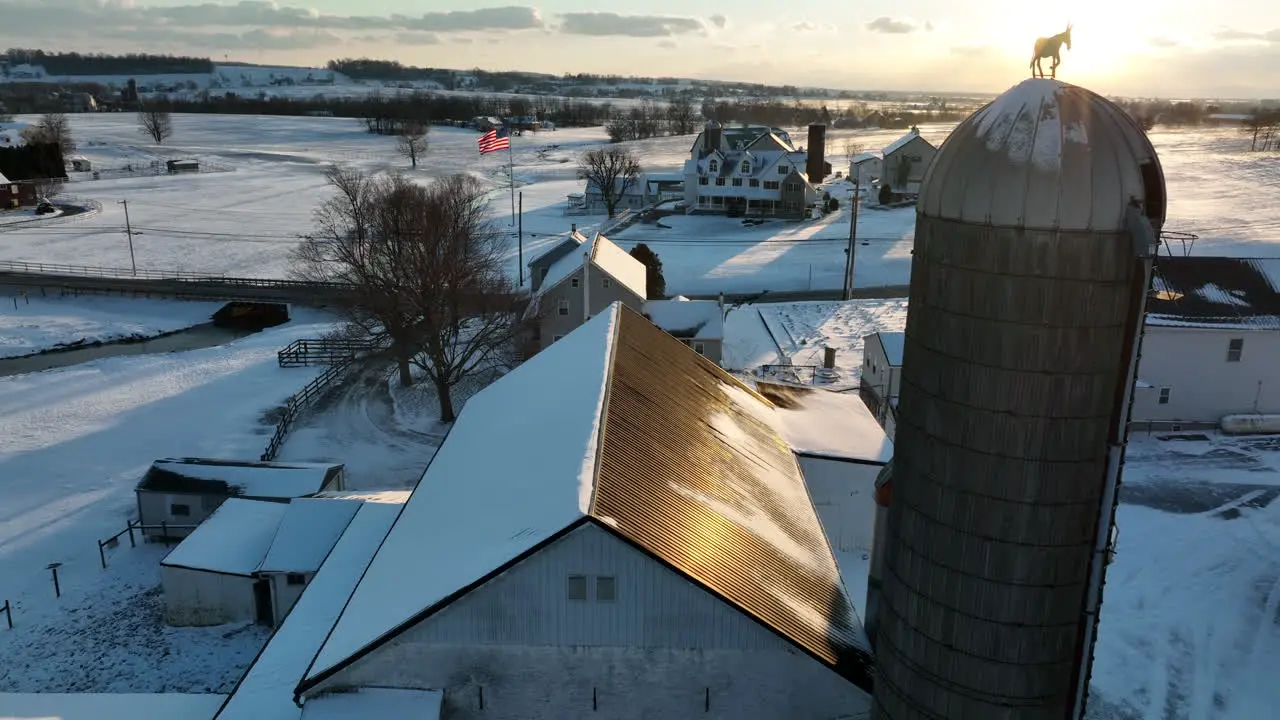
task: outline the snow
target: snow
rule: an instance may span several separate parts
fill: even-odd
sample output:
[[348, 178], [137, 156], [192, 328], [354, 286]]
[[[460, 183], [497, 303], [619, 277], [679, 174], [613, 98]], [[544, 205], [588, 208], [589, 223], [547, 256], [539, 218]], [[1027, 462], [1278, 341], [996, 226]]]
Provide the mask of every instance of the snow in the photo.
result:
[[887, 362], [893, 367], [899, 367], [902, 365], [905, 346], [905, 332], [879, 331], [876, 334], [885, 354]]
[[856, 165], [866, 161], [879, 159], [880, 157], [877, 153], [871, 152], [861, 152], [863, 153], [858, 153], [852, 157], [851, 164]]
[[[217, 347], [183, 352], [103, 358], [67, 368], [0, 378], [0, 471], [6, 499], [0, 505], [0, 595], [12, 602], [15, 628], [0, 631], [0, 692], [219, 692], [227, 690], [260, 647], [267, 633], [258, 627], [170, 628], [163, 624], [163, 600], [159, 593], [159, 563], [168, 550], [155, 543], [131, 547], [127, 535], [105, 551], [108, 569], [101, 569], [97, 542], [120, 532], [137, 511], [135, 485], [156, 457], [196, 455], [256, 458], [269, 438], [275, 419], [267, 414], [318, 374], [321, 368], [279, 368], [275, 353], [294, 339], [319, 336], [332, 329], [332, 315], [295, 308], [292, 322]], [[58, 561], [62, 597], [55, 600], [47, 564]]]
[[544, 293], [559, 284], [576, 271], [583, 266], [584, 254], [590, 254], [593, 264], [592, 271], [602, 270], [622, 285], [641, 298], [647, 297], [647, 270], [645, 265], [631, 256], [603, 235], [596, 234], [593, 238], [583, 243], [579, 251], [568, 253], [551, 265], [540, 287], [540, 293]]
[[307, 701], [303, 707], [302, 720], [343, 720], [354, 717], [373, 718], [380, 720], [439, 720], [444, 692], [436, 690], [412, 690], [377, 688], [369, 688], [347, 693], [337, 693], [322, 695]]
[[350, 490], [348, 491], [328, 491], [315, 494], [314, 497], [341, 500], [358, 500], [364, 502], [369, 502], [389, 504], [404, 504], [411, 495], [411, 491], [403, 490], [388, 491], [360, 490]]
[[367, 501], [361, 507], [293, 608], [249, 669], [218, 716], [218, 720], [297, 720], [302, 712], [293, 701], [294, 689], [306, 673], [308, 666], [341, 613], [345, 604], [400, 511], [401, 505]]
[[1199, 287], [1194, 291], [1196, 295], [1207, 301], [1218, 304], [1239, 307], [1252, 307], [1249, 302], [1224, 288], [1213, 283], [1208, 283]]
[[98, 297], [46, 297], [37, 289], [16, 296], [16, 306], [5, 299], [0, 299], [0, 357], [21, 356], [70, 345], [108, 342], [149, 337], [190, 327], [208, 321], [222, 303], [174, 301], [136, 298]]
[[204, 521], [163, 560], [162, 565], [251, 577], [258, 568], [271, 546], [289, 504], [231, 498], [227, 500], [208, 518]]
[[388, 631], [586, 515], [594, 486], [595, 459], [613, 336], [619, 310], [614, 305], [470, 399], [403, 510], [307, 673], [309, 679], [335, 666]]
[[320, 566], [359, 509], [361, 503], [343, 500], [296, 498], [289, 503], [268, 550], [260, 565], [255, 569], [259, 572], [315, 572]]
[[887, 156], [905, 146], [906, 144], [920, 136], [917, 132], [909, 132], [883, 148], [881, 152], [882, 156]]
[[[870, 412], [858, 394], [853, 392], [840, 393], [827, 390], [802, 388], [796, 393], [787, 393], [788, 402], [775, 402], [776, 428], [797, 454], [848, 460], [886, 463], [893, 458], [893, 446], [881, 426]], [[790, 402], [794, 402], [799, 407], [789, 407]]]
[[246, 497], [283, 499], [296, 498], [323, 490], [326, 474], [335, 466], [329, 463], [228, 461], [188, 458], [184, 459], [164, 459], [155, 461], [154, 467], [192, 479], [223, 481]]
[[[978, 112], [976, 137], [987, 140], [987, 149], [993, 152], [1005, 151], [1011, 162], [1022, 164], [1029, 162], [1043, 170], [1056, 169], [1061, 161], [1063, 132], [1058, 119], [1058, 99], [1067, 88], [1066, 83], [1046, 78], [1030, 78], [1017, 84]], [[1080, 143], [1080, 136], [1074, 132], [1069, 134], [1069, 139]]]
[[[907, 310], [907, 299], [855, 300], [839, 302], [808, 302], [763, 304], [756, 306], [776, 345], [776, 352], [789, 364], [800, 366], [822, 366], [825, 347], [835, 347], [837, 378], [824, 385], [831, 389], [850, 389], [859, 387], [861, 377], [865, 336], [878, 332], [899, 332], [905, 329]], [[732, 334], [737, 325], [730, 323], [726, 346], [736, 341]], [[748, 370], [753, 366], [743, 365], [741, 369]], [[767, 364], [775, 364], [777, 360], [769, 360]]]
[[0, 694], [0, 720], [138, 720], [142, 718], [172, 720], [210, 720], [226, 697], [221, 694], [87, 694], [31, 693], [27, 694]]
[[718, 301], [692, 301], [682, 297], [670, 300], [654, 300], [644, 303], [644, 314], [657, 326], [680, 337], [707, 339], [714, 338], [722, 338], [724, 333], [722, 309]]

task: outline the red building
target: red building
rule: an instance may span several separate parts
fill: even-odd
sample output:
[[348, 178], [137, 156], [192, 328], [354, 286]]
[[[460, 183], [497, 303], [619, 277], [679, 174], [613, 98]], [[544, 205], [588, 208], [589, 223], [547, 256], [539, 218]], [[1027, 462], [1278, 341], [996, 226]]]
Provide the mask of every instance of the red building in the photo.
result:
[[11, 182], [0, 173], [0, 210], [12, 209], [22, 207], [33, 206], [37, 204], [37, 194], [34, 184], [23, 182]]

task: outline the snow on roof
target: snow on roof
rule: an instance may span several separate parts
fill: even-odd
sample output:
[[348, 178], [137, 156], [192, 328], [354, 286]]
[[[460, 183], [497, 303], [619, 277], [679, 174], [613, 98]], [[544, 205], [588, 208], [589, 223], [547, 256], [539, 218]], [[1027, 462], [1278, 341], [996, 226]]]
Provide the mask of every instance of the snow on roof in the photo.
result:
[[359, 500], [365, 502], [400, 504], [404, 504], [411, 495], [411, 491], [405, 490], [389, 490], [385, 491], [365, 490], [350, 490], [348, 491], [328, 491], [316, 494], [312, 497], [342, 500]]
[[905, 332], [892, 332], [882, 331], [875, 334], [878, 338], [885, 353], [886, 359], [890, 366], [899, 367], [903, 364], [903, 358], [905, 342]]
[[292, 572], [309, 573], [317, 570], [359, 509], [361, 502], [346, 500], [297, 498], [289, 503], [268, 551], [257, 570], [261, 572]]
[[[308, 671], [309, 678], [328, 670], [411, 617], [471, 583], [584, 516], [590, 503], [600, 415], [604, 396], [610, 345], [618, 315], [617, 306], [595, 317], [468, 400], [448, 436], [428, 468]], [[502, 452], [493, 452], [493, 439], [501, 437], [508, 444]], [[539, 408], [538, 412], [512, 412], [512, 406]]]
[[245, 674], [225, 705], [217, 715], [218, 720], [298, 720], [302, 712], [294, 702], [294, 689], [340, 614], [345, 604], [401, 509], [399, 505], [374, 502], [363, 504], [297, 602]]
[[879, 155], [873, 152], [865, 152], [856, 154], [850, 162], [855, 165], [868, 161], [880, 159]]
[[[594, 266], [607, 274], [642, 299], [647, 297], [647, 270], [645, 265], [603, 235], [597, 233], [592, 239], [583, 245], [582, 252], [590, 254]], [[562, 282], [583, 265], [583, 254], [571, 251], [551, 265], [539, 288], [539, 296]]]
[[1255, 329], [1280, 329], [1280, 259], [1200, 256], [1172, 256], [1158, 258], [1154, 269], [1153, 286], [1156, 292], [1151, 299], [1147, 323], [1153, 325], [1199, 327], [1245, 327]]
[[168, 693], [146, 694], [54, 693], [0, 693], [0, 720], [138, 720], [144, 718], [171, 720], [210, 720], [226, 696], [213, 694], [186, 694]]
[[[526, 265], [531, 266], [540, 261], [541, 259], [567, 245], [571, 244], [579, 246], [588, 241], [579, 231], [573, 230], [567, 237], [552, 245], [544, 251], [533, 257]], [[576, 197], [583, 197], [580, 193]]]
[[643, 314], [656, 325], [676, 337], [684, 339], [723, 339], [723, 310], [718, 302], [709, 300], [693, 301], [680, 297], [675, 299], [647, 301], [644, 305]]
[[0, 173], [0, 184], [8, 184], [8, 179], [2, 174], [4, 173]]
[[238, 575], [249, 576], [256, 571], [266, 555], [289, 506], [283, 503], [232, 498], [227, 500], [163, 559], [162, 565]]
[[900, 149], [913, 140], [921, 137], [917, 130], [913, 130], [887, 146], [882, 150], [882, 154], [886, 156]]
[[329, 473], [342, 465], [328, 463], [232, 461], [194, 458], [156, 460], [139, 487], [146, 489], [157, 489], [167, 481], [184, 479], [226, 483], [234, 493], [248, 497], [277, 498], [287, 499], [311, 494], [322, 490]]
[[777, 429], [797, 454], [819, 457], [875, 463], [887, 463], [893, 457], [893, 445], [858, 394], [835, 392], [821, 389], [762, 382], [757, 382], [757, 391], [776, 405]]
[[367, 688], [353, 692], [324, 694], [306, 701], [302, 710], [302, 720], [346, 720], [350, 718], [367, 718], [379, 720], [439, 720], [444, 692], [437, 690], [412, 690], [381, 688]]

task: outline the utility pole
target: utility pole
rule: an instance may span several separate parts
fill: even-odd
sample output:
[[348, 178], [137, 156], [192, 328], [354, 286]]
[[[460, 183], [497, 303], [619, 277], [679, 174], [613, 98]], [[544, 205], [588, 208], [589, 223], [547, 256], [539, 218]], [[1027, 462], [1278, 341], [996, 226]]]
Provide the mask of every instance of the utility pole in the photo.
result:
[[131, 262], [132, 274], [136, 277], [136, 262], [132, 238], [131, 224], [129, 218], [127, 200], [123, 200], [118, 203], [123, 205], [126, 222], [126, 229], [128, 240]]
[[850, 299], [853, 291], [855, 262], [856, 232], [860, 199], [860, 188], [859, 179], [855, 177], [854, 186], [854, 192], [852, 200], [852, 214], [849, 235], [844, 283], [844, 290], [842, 294], [842, 299], [846, 300]]
[[521, 190], [519, 194], [518, 234], [519, 287], [523, 287], [524, 280], [523, 271], [524, 267], [523, 258], [523, 194]]

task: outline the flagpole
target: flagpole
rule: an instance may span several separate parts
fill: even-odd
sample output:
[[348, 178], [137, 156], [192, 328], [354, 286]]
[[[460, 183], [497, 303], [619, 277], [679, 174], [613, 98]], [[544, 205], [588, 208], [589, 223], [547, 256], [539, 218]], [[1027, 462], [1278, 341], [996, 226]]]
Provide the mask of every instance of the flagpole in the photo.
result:
[[512, 226], [516, 225], [515, 200], [514, 179], [513, 166], [513, 151], [511, 135], [508, 130], [509, 171], [511, 197]]

